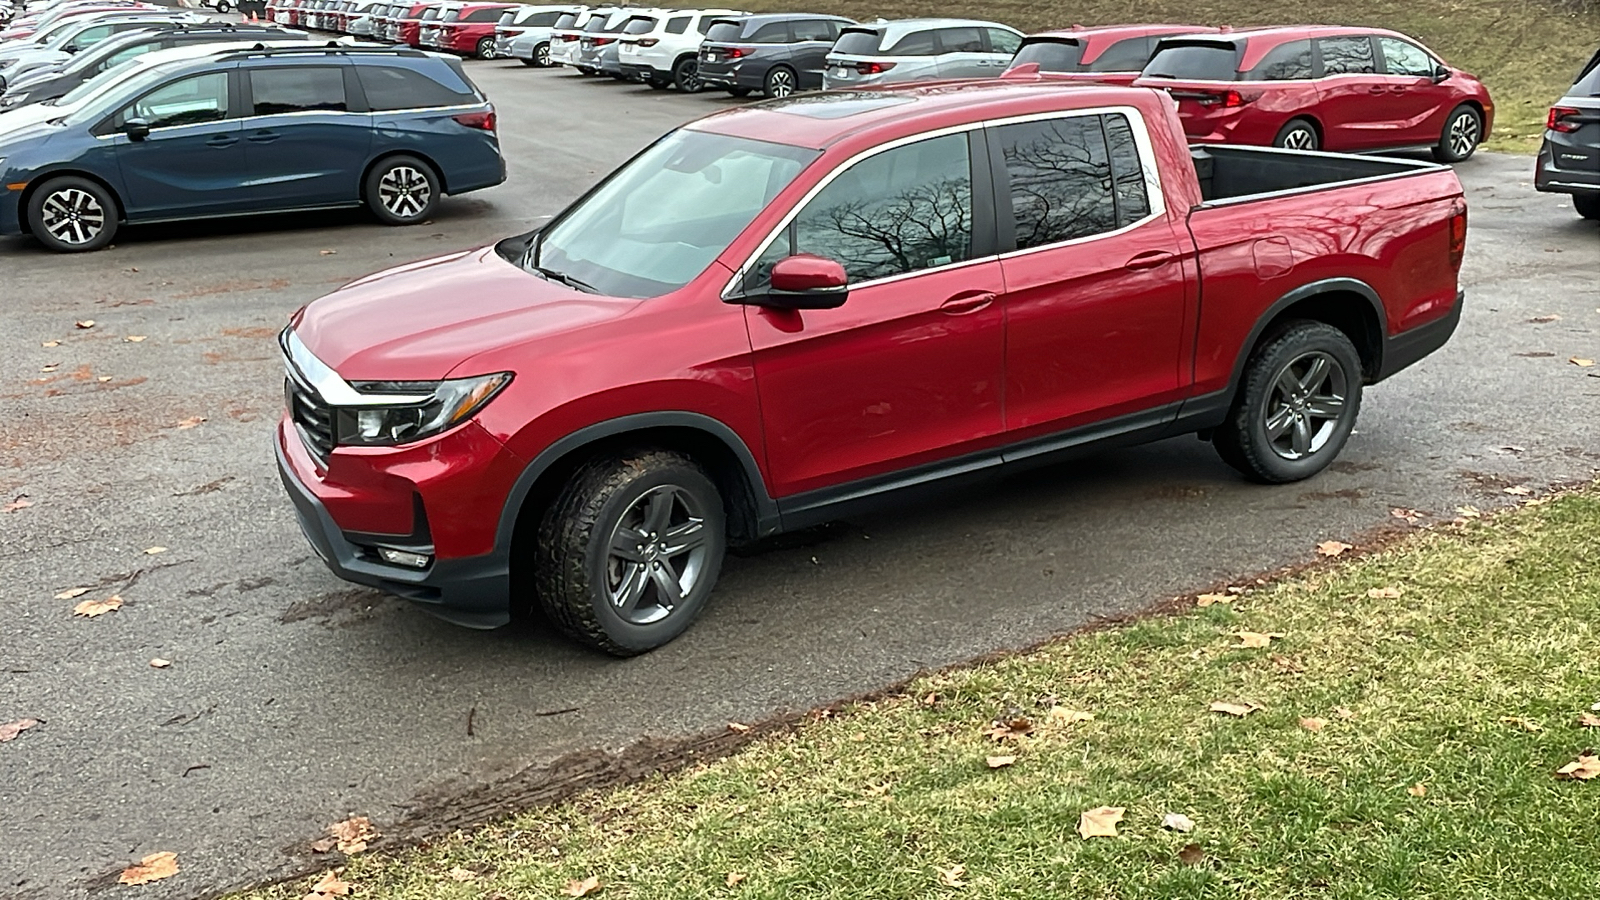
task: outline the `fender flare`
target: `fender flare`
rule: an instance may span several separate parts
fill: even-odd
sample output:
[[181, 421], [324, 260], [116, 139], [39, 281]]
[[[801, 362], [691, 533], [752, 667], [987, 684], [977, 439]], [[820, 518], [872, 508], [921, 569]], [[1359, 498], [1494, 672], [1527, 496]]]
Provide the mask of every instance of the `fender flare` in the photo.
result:
[[1381, 371], [1384, 340], [1387, 336], [1387, 312], [1377, 292], [1362, 280], [1349, 277], [1335, 277], [1312, 282], [1288, 292], [1275, 301], [1258, 319], [1249, 333], [1233, 366], [1228, 393], [1231, 395], [1238, 384], [1250, 354], [1268, 325], [1285, 310], [1296, 303], [1320, 294], [1340, 292], [1357, 294], [1368, 302], [1379, 324], [1380, 340], [1376, 350], [1378, 357], [1374, 363], [1374, 371]]

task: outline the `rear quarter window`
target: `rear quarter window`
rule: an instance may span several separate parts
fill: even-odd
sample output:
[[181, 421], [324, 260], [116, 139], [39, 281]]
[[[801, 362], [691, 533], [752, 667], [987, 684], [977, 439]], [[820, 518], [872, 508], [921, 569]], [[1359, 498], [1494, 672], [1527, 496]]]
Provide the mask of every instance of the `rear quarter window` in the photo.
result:
[[764, 43], [777, 44], [788, 43], [790, 39], [788, 24], [781, 22], [772, 22], [762, 26], [751, 35], [750, 40], [755, 43]]
[[842, 54], [861, 55], [877, 54], [882, 38], [882, 34], [876, 31], [864, 30], [845, 30], [839, 37], [832, 48], [834, 52]]
[[385, 111], [462, 105], [477, 103], [476, 93], [447, 67], [430, 74], [399, 66], [359, 65], [356, 70], [370, 108], [374, 111]]
[[1143, 76], [1180, 80], [1233, 81], [1237, 79], [1240, 48], [1230, 43], [1174, 43], [1162, 42], [1143, 71]]

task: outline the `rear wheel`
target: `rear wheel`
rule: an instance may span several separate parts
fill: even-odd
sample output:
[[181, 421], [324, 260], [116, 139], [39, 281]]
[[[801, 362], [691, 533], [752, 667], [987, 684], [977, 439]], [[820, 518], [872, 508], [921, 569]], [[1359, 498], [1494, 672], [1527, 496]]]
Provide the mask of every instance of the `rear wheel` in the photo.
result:
[[540, 526], [535, 576], [538, 599], [548, 618], [572, 638], [616, 656], [633, 656], [666, 644], [687, 629], [705, 606], [719, 573], [725, 549], [725, 525], [721, 495], [705, 471], [690, 458], [672, 451], [643, 449], [594, 459], [577, 471], [545, 513]]
[[548, 67], [551, 65], [550, 58], [550, 48], [548, 43], [542, 43], [535, 46], [532, 65], [540, 67]]
[[698, 73], [698, 60], [694, 57], [688, 57], [679, 61], [674, 67], [672, 77], [673, 83], [679, 91], [687, 93], [698, 93], [702, 87]]
[[387, 158], [379, 162], [367, 176], [364, 185], [364, 200], [375, 216], [383, 223], [396, 226], [416, 224], [428, 218], [437, 206], [441, 191], [439, 178], [430, 165], [416, 157], [401, 155]]
[[1600, 194], [1589, 194], [1585, 195], [1573, 194], [1572, 198], [1574, 207], [1581, 217], [1591, 220], [1600, 220]]
[[29, 228], [34, 237], [51, 250], [58, 252], [85, 252], [101, 249], [110, 243], [118, 228], [118, 208], [110, 192], [97, 183], [80, 177], [62, 177], [48, 181], [37, 189], [30, 198], [27, 211]]
[[495, 39], [492, 37], [484, 37], [479, 40], [476, 45], [476, 54], [480, 59], [490, 60], [495, 58]]
[[1320, 148], [1320, 139], [1316, 128], [1309, 120], [1298, 118], [1290, 121], [1282, 128], [1274, 139], [1273, 146], [1286, 149], [1314, 151]]
[[1439, 143], [1431, 150], [1436, 161], [1447, 163], [1456, 163], [1471, 158], [1482, 138], [1483, 123], [1479, 113], [1472, 106], [1463, 104], [1454, 109], [1447, 118]]
[[1214, 434], [1214, 444], [1222, 459], [1252, 480], [1265, 483], [1283, 483], [1305, 479], [1321, 471], [1338, 455], [1355, 426], [1362, 394], [1361, 358], [1346, 333], [1326, 323], [1304, 321], [1291, 324], [1251, 355], [1227, 420]]
[[796, 92], [796, 77], [794, 71], [787, 66], [780, 65], [770, 69], [765, 78], [763, 92], [766, 97], [775, 99], [788, 97]]

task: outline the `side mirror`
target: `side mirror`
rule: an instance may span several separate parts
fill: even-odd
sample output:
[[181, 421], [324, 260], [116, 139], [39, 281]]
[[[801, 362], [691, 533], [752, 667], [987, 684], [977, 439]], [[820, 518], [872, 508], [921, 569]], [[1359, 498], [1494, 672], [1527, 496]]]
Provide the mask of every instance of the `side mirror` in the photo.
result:
[[764, 294], [753, 296], [747, 301], [758, 305], [787, 309], [834, 309], [842, 306], [848, 296], [848, 276], [843, 266], [835, 260], [807, 254], [802, 254], [784, 258], [775, 263], [770, 274], [770, 287]]
[[126, 120], [122, 130], [132, 141], [142, 141], [147, 138], [150, 133], [150, 126], [146, 120], [139, 118]]
[[1441, 65], [1436, 67], [1431, 77], [1432, 82], [1436, 84], [1442, 83], [1450, 78], [1452, 73], [1447, 67]]

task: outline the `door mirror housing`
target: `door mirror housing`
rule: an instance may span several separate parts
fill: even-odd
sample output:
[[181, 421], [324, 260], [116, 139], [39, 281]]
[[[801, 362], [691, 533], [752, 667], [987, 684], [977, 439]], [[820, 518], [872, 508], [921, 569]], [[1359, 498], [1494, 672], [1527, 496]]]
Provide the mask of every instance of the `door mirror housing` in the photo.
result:
[[848, 296], [848, 275], [842, 265], [834, 260], [807, 253], [783, 258], [773, 265], [770, 275], [770, 286], [765, 292], [747, 296], [744, 302], [781, 309], [834, 309], [843, 305]]
[[1438, 84], [1448, 80], [1451, 76], [1451, 71], [1447, 66], [1439, 65], [1434, 70], [1431, 79], [1433, 83]]
[[133, 141], [141, 141], [148, 137], [151, 129], [147, 121], [139, 117], [125, 121], [122, 131]]

